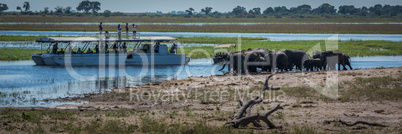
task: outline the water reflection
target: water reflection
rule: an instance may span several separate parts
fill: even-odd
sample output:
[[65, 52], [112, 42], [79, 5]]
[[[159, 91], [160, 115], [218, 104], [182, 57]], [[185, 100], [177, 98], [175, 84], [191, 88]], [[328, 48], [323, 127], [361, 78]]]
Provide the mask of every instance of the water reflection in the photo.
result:
[[[191, 76], [208, 76], [216, 74], [221, 74], [223, 73], [216, 70], [217, 66], [211, 65], [212, 61], [209, 59], [202, 59], [198, 60], [192, 60], [188, 66], [156, 66], [152, 68], [148, 67], [144, 68], [140, 66], [128, 66], [123, 68], [107, 67], [101, 68], [93, 66], [81, 66], [73, 67], [73, 70], [78, 74], [82, 76], [94, 76], [96, 79], [76, 79], [63, 67], [36, 66], [33, 61], [15, 61], [11, 62], [5, 61], [0, 61], [0, 107], [11, 107], [34, 106], [42, 106], [46, 107], [56, 105], [65, 104], [65, 102], [45, 101], [48, 99], [52, 99], [81, 96], [91, 93], [103, 93], [110, 89], [125, 87], [169, 80], [185, 79]], [[214, 68], [216, 72], [210, 71]]]

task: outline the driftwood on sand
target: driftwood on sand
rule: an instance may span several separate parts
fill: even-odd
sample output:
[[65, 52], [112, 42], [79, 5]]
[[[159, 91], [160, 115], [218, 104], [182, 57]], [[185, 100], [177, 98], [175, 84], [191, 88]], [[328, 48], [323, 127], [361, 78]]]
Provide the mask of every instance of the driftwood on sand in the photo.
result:
[[275, 128], [281, 128], [276, 126], [268, 119], [268, 116], [275, 112], [276, 111], [283, 108], [282, 106], [278, 105], [273, 109], [264, 114], [260, 115], [261, 114], [251, 115], [251, 108], [255, 105], [260, 103], [264, 100], [265, 92], [265, 91], [270, 89], [268, 85], [268, 82], [270, 78], [276, 74], [277, 73], [273, 73], [266, 78], [264, 86], [262, 90], [261, 96], [253, 99], [248, 100], [243, 106], [243, 104], [241, 100], [239, 100], [239, 102], [241, 106], [238, 113], [233, 116], [233, 120], [225, 124], [226, 126], [230, 126], [236, 128], [237, 128], [241, 125], [246, 126], [251, 123], [255, 126], [258, 127], [262, 127], [262, 125], [258, 123], [260, 122], [258, 121], [262, 121], [266, 123], [268, 127], [272, 129]]
[[337, 120], [333, 120], [331, 121], [325, 120], [324, 123], [329, 124], [332, 122], [338, 122], [342, 124], [343, 125], [350, 126], [354, 126], [358, 124], [361, 124], [371, 126], [387, 127], [389, 126], [385, 125], [384, 125], [376, 123], [371, 123], [364, 121], [357, 121], [354, 123], [350, 124], [344, 121], [340, 120], [336, 121]]

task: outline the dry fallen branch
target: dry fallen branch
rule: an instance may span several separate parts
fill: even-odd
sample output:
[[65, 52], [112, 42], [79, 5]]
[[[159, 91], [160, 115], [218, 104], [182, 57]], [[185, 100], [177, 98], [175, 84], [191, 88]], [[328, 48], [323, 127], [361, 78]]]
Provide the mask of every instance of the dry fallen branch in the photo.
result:
[[272, 114], [274, 112], [280, 109], [284, 108], [279, 105], [277, 105], [277, 107], [262, 115], [259, 114], [255, 115], [251, 115], [251, 108], [255, 105], [260, 103], [264, 100], [265, 92], [266, 90], [270, 90], [268, 83], [269, 79], [277, 73], [273, 73], [266, 78], [264, 86], [262, 90], [262, 93], [260, 97], [258, 97], [249, 100], [244, 104], [239, 99], [239, 101], [241, 108], [240, 108], [238, 113], [233, 116], [233, 120], [225, 124], [226, 126], [230, 126], [236, 128], [237, 128], [241, 125], [245, 126], [251, 123], [253, 123], [253, 125], [257, 127], [261, 127], [262, 125], [257, 122], [261, 120], [267, 124], [269, 128], [281, 128], [276, 126], [268, 120], [268, 116]]
[[270, 111], [263, 115], [258, 114], [256, 115], [243, 117], [243, 118], [236, 119], [230, 122], [228, 122], [224, 125], [229, 126], [233, 126], [231, 127], [237, 128], [241, 125], [246, 126], [250, 123], [252, 123], [257, 127], [261, 127], [261, 126], [257, 121], [261, 120], [266, 123], [269, 127], [270, 128], [281, 128], [276, 126], [268, 120], [268, 116], [272, 114], [274, 112], [280, 109], [282, 109], [284, 108], [279, 105], [278, 106]]
[[371, 123], [364, 121], [357, 121], [354, 123], [350, 124], [341, 120], [336, 121], [336, 120], [329, 121], [327, 120], [325, 121], [324, 122], [324, 123], [329, 124], [332, 122], [339, 122], [343, 125], [350, 126], [354, 126], [358, 124], [360, 124], [372, 126], [388, 127], [388, 126], [376, 123]]

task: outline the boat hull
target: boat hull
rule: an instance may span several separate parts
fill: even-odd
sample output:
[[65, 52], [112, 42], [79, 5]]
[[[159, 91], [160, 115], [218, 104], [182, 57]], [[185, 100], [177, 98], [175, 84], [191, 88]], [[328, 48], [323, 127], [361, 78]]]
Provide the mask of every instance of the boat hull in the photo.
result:
[[112, 53], [110, 54], [40, 54], [42, 55], [35, 54], [31, 57], [37, 65], [56, 66], [67, 66], [71, 65], [76, 66], [107, 66], [114, 65], [125, 66], [123, 65], [130, 66], [136, 66], [153, 65], [157, 66], [172, 65], [187, 65], [191, 59], [189, 57], [185, 57], [185, 55], [173, 54], [160, 54], [144, 53], [128, 55], [124, 53], [118, 53], [114, 54]]

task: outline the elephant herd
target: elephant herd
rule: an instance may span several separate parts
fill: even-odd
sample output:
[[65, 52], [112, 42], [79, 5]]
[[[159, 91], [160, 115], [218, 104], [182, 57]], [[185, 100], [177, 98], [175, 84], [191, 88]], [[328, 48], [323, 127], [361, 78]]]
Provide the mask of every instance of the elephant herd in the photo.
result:
[[338, 51], [314, 51], [312, 58], [305, 50], [283, 50], [271, 51], [267, 49], [259, 48], [255, 49], [251, 49], [234, 52], [227, 54], [223, 55], [224, 59], [227, 61], [224, 65], [221, 70], [228, 64], [228, 71], [232, 70], [237, 73], [257, 72], [258, 68], [264, 71], [269, 72], [277, 70], [282, 72], [287, 71], [292, 71], [293, 69], [300, 70], [312, 71], [317, 70], [335, 70], [335, 65], [338, 64], [338, 69], [340, 69], [340, 65], [342, 65], [344, 70], [346, 69], [346, 64], [351, 69], [350, 61], [350, 57], [346, 54], [342, 53]]

